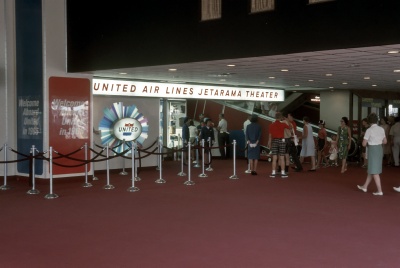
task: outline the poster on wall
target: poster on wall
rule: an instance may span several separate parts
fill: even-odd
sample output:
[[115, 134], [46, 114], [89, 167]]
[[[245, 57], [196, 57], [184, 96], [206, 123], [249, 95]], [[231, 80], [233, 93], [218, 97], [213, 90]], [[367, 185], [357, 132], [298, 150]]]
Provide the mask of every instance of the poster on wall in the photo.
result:
[[[76, 151], [70, 158], [85, 159], [84, 145], [87, 144], [88, 149], [90, 146], [90, 137], [91, 133], [90, 118], [90, 80], [86, 79], [76, 78], [50, 77], [49, 82], [49, 145], [61, 155], [67, 155]], [[53, 175], [81, 173], [85, 171], [85, 165], [74, 167], [82, 163], [64, 157], [61, 161], [54, 160], [55, 163], [62, 163], [63, 166], [53, 165]], [[60, 156], [53, 153], [54, 158]], [[88, 157], [91, 153], [88, 151]]]

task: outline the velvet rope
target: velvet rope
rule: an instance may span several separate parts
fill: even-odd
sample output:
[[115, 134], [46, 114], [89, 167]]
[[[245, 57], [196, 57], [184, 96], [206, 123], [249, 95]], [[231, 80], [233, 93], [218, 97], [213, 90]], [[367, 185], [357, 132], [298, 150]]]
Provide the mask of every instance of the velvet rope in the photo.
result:
[[70, 153], [66, 154], [62, 154], [57, 151], [53, 150], [55, 153], [59, 155], [59, 157], [54, 157], [53, 160], [56, 159], [65, 158], [69, 158], [69, 156], [74, 154], [82, 150], [84, 148], [83, 146], [78, 149]]

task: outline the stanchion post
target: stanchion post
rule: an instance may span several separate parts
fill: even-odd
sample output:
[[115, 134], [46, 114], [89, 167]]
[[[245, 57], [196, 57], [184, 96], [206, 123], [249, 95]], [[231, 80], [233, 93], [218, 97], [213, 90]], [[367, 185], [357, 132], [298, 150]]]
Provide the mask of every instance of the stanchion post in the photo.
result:
[[205, 152], [204, 147], [204, 139], [201, 140], [202, 154], [202, 173], [197, 176], [202, 178], [209, 177], [207, 176], [209, 175], [205, 174], [204, 165], [204, 159], [205, 161], [204, 152]]
[[[122, 155], [122, 171], [118, 174], [121, 175], [125, 175], [129, 174], [125, 171], [125, 159]], [[125, 149], [125, 140], [123, 140], [123, 144], [121, 145], [122, 147], [122, 151], [126, 150]]]
[[131, 152], [131, 156], [132, 174], [131, 182], [132, 180], [132, 186], [127, 189], [128, 192], [136, 192], [140, 190], [139, 188], [135, 186], [135, 156], [136, 146], [136, 142], [132, 144]]
[[49, 194], [45, 195], [44, 199], [54, 199], [60, 197], [57, 194], [53, 193], [53, 159], [52, 152], [53, 150], [51, 146], [49, 149], [49, 164], [50, 182], [50, 190]]
[[4, 166], [4, 183], [1, 187], [0, 185], [0, 190], [8, 190], [12, 188], [8, 185], [7, 184], [7, 162], [6, 164], [7, 160], [7, 144], [4, 144], [3, 148], [4, 152], [4, 163], [5, 161]]
[[[190, 186], [195, 184], [194, 181], [191, 180], [191, 165], [192, 164], [188, 163], [188, 180], [184, 182], [184, 184]], [[188, 142], [188, 156], [190, 156], [191, 150], [191, 144], [192, 143]]]
[[106, 147], [107, 152], [106, 153], [107, 160], [106, 161], [107, 177], [107, 183], [104, 187], [103, 185], [103, 189], [110, 190], [115, 188], [114, 186], [110, 184], [110, 177], [109, 160], [109, 144], [107, 144]]
[[[134, 176], [135, 181], [141, 181], [141, 179], [138, 175], [138, 163], [137, 165], [135, 161], [135, 164], [135, 169], [132, 170], [134, 170], [135, 178]], [[138, 150], [137, 143], [135, 140], [134, 144], [135, 142], [134, 148], [135, 160], [136, 161], [139, 161], [136, 158], [136, 157]]]
[[35, 189], [35, 149], [36, 151], [35, 146], [36, 145], [32, 145], [31, 151], [32, 159], [32, 190], [31, 188], [28, 192], [27, 190], [27, 194], [39, 194], [40, 192], [39, 190]]
[[[183, 146], [181, 150], [180, 148], [181, 152], [181, 171], [176, 175], [181, 176], [185, 176], [188, 174], [184, 173], [184, 149], [185, 149]], [[187, 164], [190, 166], [190, 163]]]
[[236, 174], [236, 140], [233, 140], [233, 175], [230, 176], [229, 179], [239, 179], [239, 178]]
[[213, 171], [213, 167], [212, 169], [211, 164], [212, 160], [211, 162], [212, 157], [211, 153], [212, 141], [210, 137], [208, 138], [209, 148], [209, 164], [207, 169], [205, 170], [208, 171]]
[[[93, 168], [92, 175], [92, 181], [99, 180], [95, 175], [95, 162], [92, 162], [92, 170]], [[94, 141], [93, 144], [95, 144]], [[94, 149], [94, 146], [93, 147]]]
[[88, 182], [88, 165], [87, 160], [88, 162], [88, 156], [87, 152], [88, 148], [87, 143], [85, 143], [84, 146], [85, 163], [85, 181], [83, 185], [83, 187], [88, 188], [86, 187], [90, 187], [94, 186], [92, 184]]
[[[154, 182], [161, 184], [166, 183], [166, 182], [162, 177], [162, 153], [160, 153], [159, 155], [160, 161], [159, 159], [160, 163], [159, 178]], [[159, 140], [159, 146], [161, 149], [163, 145], [161, 140]]]
[[[157, 156], [157, 165], [156, 170], [160, 170], [160, 164], [161, 166], [160, 160], [159, 156], [158, 158]], [[158, 152], [160, 155], [162, 151], [162, 147], [161, 149], [159, 145], [158, 148]], [[159, 140], [161, 140], [161, 136], [159, 136]]]

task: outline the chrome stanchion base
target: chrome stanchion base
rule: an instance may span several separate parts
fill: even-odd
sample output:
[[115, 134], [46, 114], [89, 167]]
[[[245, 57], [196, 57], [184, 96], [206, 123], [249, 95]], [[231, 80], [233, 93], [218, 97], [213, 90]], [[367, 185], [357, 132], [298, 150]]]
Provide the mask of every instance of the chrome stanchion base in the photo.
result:
[[91, 183], [87, 182], [88, 183], [85, 183], [81, 186], [87, 188], [89, 187], [92, 187], [93, 185]]
[[208, 175], [204, 173], [200, 174], [197, 176], [203, 178], [208, 177]]
[[233, 175], [228, 178], [230, 179], [238, 179], [240, 178], [236, 175]]
[[213, 171], [213, 168], [211, 166], [205, 169], [207, 171]]
[[96, 181], [99, 180], [98, 177], [92, 177], [92, 181]]
[[195, 183], [194, 181], [190, 181], [188, 180], [184, 182], [184, 186], [185, 185], [191, 186], [196, 184]]
[[110, 190], [111, 189], [113, 189], [116, 188], [112, 185], [107, 185], [103, 186], [103, 189]]
[[8, 190], [12, 188], [8, 185], [2, 185], [1, 187], [0, 185], [0, 190]]
[[138, 187], [130, 187], [126, 190], [129, 192], [136, 192], [140, 190]]
[[164, 179], [160, 178], [161, 179], [158, 179], [154, 182], [161, 184], [166, 183], [166, 181]]
[[47, 199], [55, 199], [59, 197], [57, 194], [53, 193], [52, 194], [48, 193], [50, 194], [46, 194], [44, 198]]
[[176, 175], [181, 176], [186, 176], [187, 174], [183, 172], [180, 172]]
[[250, 174], [251, 172], [251, 170], [247, 170], [243, 173]]
[[119, 171], [119, 175], [127, 175], [129, 174], [125, 171], [121, 171], [120, 173]]
[[26, 192], [28, 193], [26, 194], [35, 195], [40, 193], [40, 191], [36, 189], [32, 189]]

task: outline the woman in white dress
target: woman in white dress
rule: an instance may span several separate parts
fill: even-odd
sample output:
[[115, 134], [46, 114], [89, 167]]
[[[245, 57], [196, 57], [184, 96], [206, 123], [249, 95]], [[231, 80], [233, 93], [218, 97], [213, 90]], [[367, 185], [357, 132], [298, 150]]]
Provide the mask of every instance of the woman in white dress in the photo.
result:
[[302, 164], [304, 160], [304, 157], [311, 157], [311, 169], [307, 171], [316, 171], [315, 152], [315, 145], [312, 128], [310, 124], [309, 125], [310, 121], [309, 117], [305, 116], [303, 119], [304, 126], [303, 127], [302, 143], [302, 147], [300, 155], [300, 160]]

